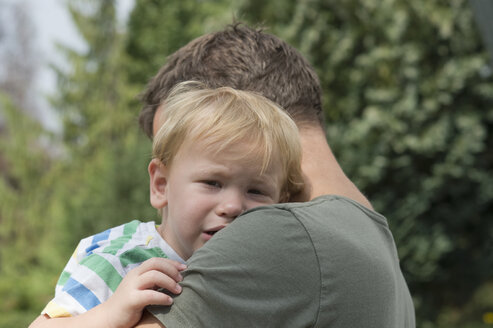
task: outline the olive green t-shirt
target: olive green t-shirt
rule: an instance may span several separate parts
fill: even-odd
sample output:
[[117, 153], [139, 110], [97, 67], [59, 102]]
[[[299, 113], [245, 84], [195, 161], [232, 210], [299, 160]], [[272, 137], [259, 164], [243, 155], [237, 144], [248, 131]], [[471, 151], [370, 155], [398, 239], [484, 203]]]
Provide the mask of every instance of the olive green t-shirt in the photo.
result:
[[183, 327], [329, 327], [401, 328], [415, 327], [414, 309], [409, 291], [401, 271], [394, 241], [385, 217], [347, 198], [336, 196], [323, 196], [307, 203], [292, 203], [256, 208], [245, 213], [220, 232], [190, 258], [187, 270], [184, 274], [183, 291], [175, 300], [171, 307], [151, 307], [147, 308], [168, 328]]

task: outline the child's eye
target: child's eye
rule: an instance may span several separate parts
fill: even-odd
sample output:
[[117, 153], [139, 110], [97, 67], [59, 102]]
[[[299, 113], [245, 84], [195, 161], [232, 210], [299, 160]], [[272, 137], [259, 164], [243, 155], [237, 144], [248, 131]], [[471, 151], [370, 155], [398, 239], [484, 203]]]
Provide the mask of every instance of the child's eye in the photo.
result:
[[218, 181], [212, 180], [205, 180], [201, 182], [205, 184], [206, 184], [206, 185], [211, 187], [220, 188], [221, 186], [221, 185]]
[[249, 189], [248, 192], [249, 193], [257, 195], [264, 195], [264, 192], [260, 191], [262, 190], [256, 189]]

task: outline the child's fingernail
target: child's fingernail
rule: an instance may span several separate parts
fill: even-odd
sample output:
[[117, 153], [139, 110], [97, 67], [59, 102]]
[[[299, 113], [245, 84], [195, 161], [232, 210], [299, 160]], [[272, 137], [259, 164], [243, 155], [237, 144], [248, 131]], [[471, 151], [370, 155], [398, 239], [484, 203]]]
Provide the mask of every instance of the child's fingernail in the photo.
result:
[[179, 293], [181, 292], [182, 288], [178, 283], [175, 288], [176, 292]]

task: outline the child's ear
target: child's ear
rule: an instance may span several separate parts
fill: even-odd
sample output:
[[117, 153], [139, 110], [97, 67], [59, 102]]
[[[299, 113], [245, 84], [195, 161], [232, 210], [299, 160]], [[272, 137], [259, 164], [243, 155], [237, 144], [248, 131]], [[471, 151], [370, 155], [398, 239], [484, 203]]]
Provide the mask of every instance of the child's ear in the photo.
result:
[[150, 178], [150, 201], [152, 206], [157, 209], [161, 209], [165, 207], [168, 203], [167, 194], [167, 186], [168, 170], [166, 166], [160, 160], [156, 159], [152, 159], [148, 166], [148, 170]]

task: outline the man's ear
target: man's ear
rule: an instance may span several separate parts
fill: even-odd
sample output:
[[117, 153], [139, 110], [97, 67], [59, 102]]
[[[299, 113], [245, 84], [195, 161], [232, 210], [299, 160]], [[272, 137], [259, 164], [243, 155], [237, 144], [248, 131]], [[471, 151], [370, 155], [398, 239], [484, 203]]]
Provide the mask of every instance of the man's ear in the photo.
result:
[[157, 209], [162, 209], [168, 204], [167, 193], [168, 168], [158, 159], [152, 159], [148, 166], [148, 170], [150, 178], [150, 201], [152, 206]]

